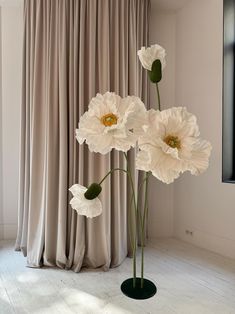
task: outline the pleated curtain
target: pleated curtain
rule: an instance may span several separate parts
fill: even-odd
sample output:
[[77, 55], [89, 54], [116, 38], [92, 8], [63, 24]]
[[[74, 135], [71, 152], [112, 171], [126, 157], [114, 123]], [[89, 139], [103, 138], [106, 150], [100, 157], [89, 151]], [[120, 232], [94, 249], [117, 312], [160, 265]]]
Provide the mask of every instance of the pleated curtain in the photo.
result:
[[[130, 251], [128, 240], [128, 210], [131, 191], [125, 174], [116, 172], [105, 181], [100, 199], [103, 205], [103, 212], [101, 216], [91, 219], [78, 215], [69, 205], [71, 195], [67, 188], [76, 183], [86, 186], [93, 182], [98, 182], [113, 167], [126, 167], [122, 153], [115, 152], [105, 155], [89, 152], [86, 144], [80, 145], [75, 141], [75, 132], [80, 117], [88, 108], [89, 101], [99, 92], [113, 91], [121, 96], [134, 95], [139, 96], [148, 107], [149, 95], [147, 77], [137, 58], [137, 51], [142, 46], [148, 45], [148, 26], [150, 7], [150, 0], [25, 0], [24, 5], [23, 81], [22, 92], [20, 173], [18, 233], [16, 243], [16, 250], [21, 250], [27, 258], [27, 264], [32, 267], [38, 267], [43, 265], [71, 269], [77, 272], [83, 267], [87, 267], [108, 269], [119, 265]], [[134, 149], [127, 155], [134, 170]], [[139, 175], [135, 171], [136, 183]]]

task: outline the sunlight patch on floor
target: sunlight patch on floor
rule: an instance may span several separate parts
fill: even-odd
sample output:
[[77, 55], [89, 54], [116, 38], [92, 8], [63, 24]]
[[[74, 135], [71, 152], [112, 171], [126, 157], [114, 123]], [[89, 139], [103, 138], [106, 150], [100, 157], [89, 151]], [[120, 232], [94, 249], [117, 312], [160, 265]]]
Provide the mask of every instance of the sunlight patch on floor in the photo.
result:
[[40, 279], [40, 275], [39, 275], [35, 273], [29, 272], [31, 273], [24, 272], [24, 273], [17, 276], [17, 280], [22, 283], [27, 283], [27, 282], [31, 283], [35, 283], [36, 282]]

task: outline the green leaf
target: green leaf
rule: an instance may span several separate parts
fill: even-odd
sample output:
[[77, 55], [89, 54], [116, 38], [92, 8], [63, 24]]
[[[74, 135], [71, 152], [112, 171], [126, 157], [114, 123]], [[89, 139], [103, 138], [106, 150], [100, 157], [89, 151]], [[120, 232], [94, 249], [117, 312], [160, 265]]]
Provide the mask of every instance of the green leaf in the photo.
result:
[[99, 195], [102, 190], [102, 188], [99, 184], [95, 183], [92, 183], [88, 188], [86, 192], [84, 194], [85, 198], [89, 200], [91, 200], [95, 199]]
[[161, 61], [158, 59], [157, 59], [153, 62], [151, 71], [148, 71], [149, 79], [150, 77], [151, 82], [156, 83], [160, 82], [162, 78], [162, 70]]

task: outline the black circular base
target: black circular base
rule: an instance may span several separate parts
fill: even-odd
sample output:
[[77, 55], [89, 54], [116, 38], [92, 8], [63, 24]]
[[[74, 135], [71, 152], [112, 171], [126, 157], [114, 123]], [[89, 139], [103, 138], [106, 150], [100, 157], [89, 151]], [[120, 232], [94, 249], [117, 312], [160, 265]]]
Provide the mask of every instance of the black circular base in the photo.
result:
[[137, 277], [136, 280], [136, 284], [134, 289], [133, 284], [133, 278], [130, 278], [124, 281], [121, 285], [121, 290], [123, 293], [125, 295], [130, 298], [135, 299], [146, 299], [150, 298], [156, 294], [157, 290], [157, 289], [154, 283], [147, 279], [144, 279], [143, 288], [141, 288], [141, 278]]

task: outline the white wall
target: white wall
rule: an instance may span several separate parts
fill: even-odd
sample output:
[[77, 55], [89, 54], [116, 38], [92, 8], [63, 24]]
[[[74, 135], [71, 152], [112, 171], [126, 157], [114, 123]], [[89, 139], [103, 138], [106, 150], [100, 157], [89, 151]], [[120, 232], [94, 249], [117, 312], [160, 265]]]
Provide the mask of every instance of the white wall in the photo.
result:
[[[176, 101], [177, 105], [184, 105], [197, 116], [201, 132], [201, 136], [211, 141], [213, 148], [209, 170], [201, 176], [195, 177], [188, 175], [184, 175], [174, 184], [174, 217], [175, 235], [182, 239], [231, 257], [235, 258], [235, 185], [221, 183], [222, 133], [222, 56], [223, 6], [223, 0], [193, 0], [177, 13], [176, 20]], [[193, 236], [186, 235], [185, 230], [193, 231]]]
[[[152, 3], [150, 26], [150, 43], [153, 44], [158, 43], [166, 49], [167, 53], [167, 67], [164, 69], [163, 78], [159, 85], [162, 107], [163, 109], [174, 105], [175, 101], [175, 29], [176, 17], [174, 13], [161, 11]], [[166, 185], [157, 180], [156, 178], [151, 176], [150, 183], [149, 215], [148, 224], [148, 233], [150, 237], [170, 237], [173, 233], [173, 185]], [[156, 85], [151, 83], [150, 90], [151, 107], [156, 109], [157, 103]]]
[[0, 194], [1, 198], [0, 219], [0, 238], [15, 238], [17, 226], [18, 186], [19, 160], [19, 141], [20, 119], [21, 89], [22, 33], [23, 28], [22, 19], [22, 6], [17, 3], [9, 2], [5, 1], [2, 5], [1, 12], [1, 35], [2, 39], [1, 44], [1, 62], [2, 84], [1, 110], [2, 114], [1, 119], [1, 142], [1, 152], [2, 186], [0, 185], [1, 190]]
[[[222, 145], [222, 60], [223, 0], [189, 0], [178, 3], [180, 7], [176, 7], [176, 2], [172, 0], [165, 2], [161, 0], [152, 0], [153, 4], [151, 22], [150, 38], [152, 43], [157, 42], [167, 49], [167, 67], [161, 83], [161, 94], [167, 107], [174, 105], [185, 106], [198, 117], [198, 121], [202, 137], [211, 141], [213, 148], [209, 169], [206, 173], [198, 177], [185, 174], [173, 184], [169, 186], [165, 186], [152, 180], [151, 193], [150, 235], [153, 237], [158, 236], [173, 235], [181, 239], [213, 251], [235, 258], [235, 185], [221, 183]], [[174, 73], [167, 72], [168, 68]], [[170, 56], [174, 53], [175, 59]], [[192, 235], [186, 233], [187, 229]], [[151, 91], [153, 97], [155, 91]], [[168, 76], [172, 74], [174, 78]]]

